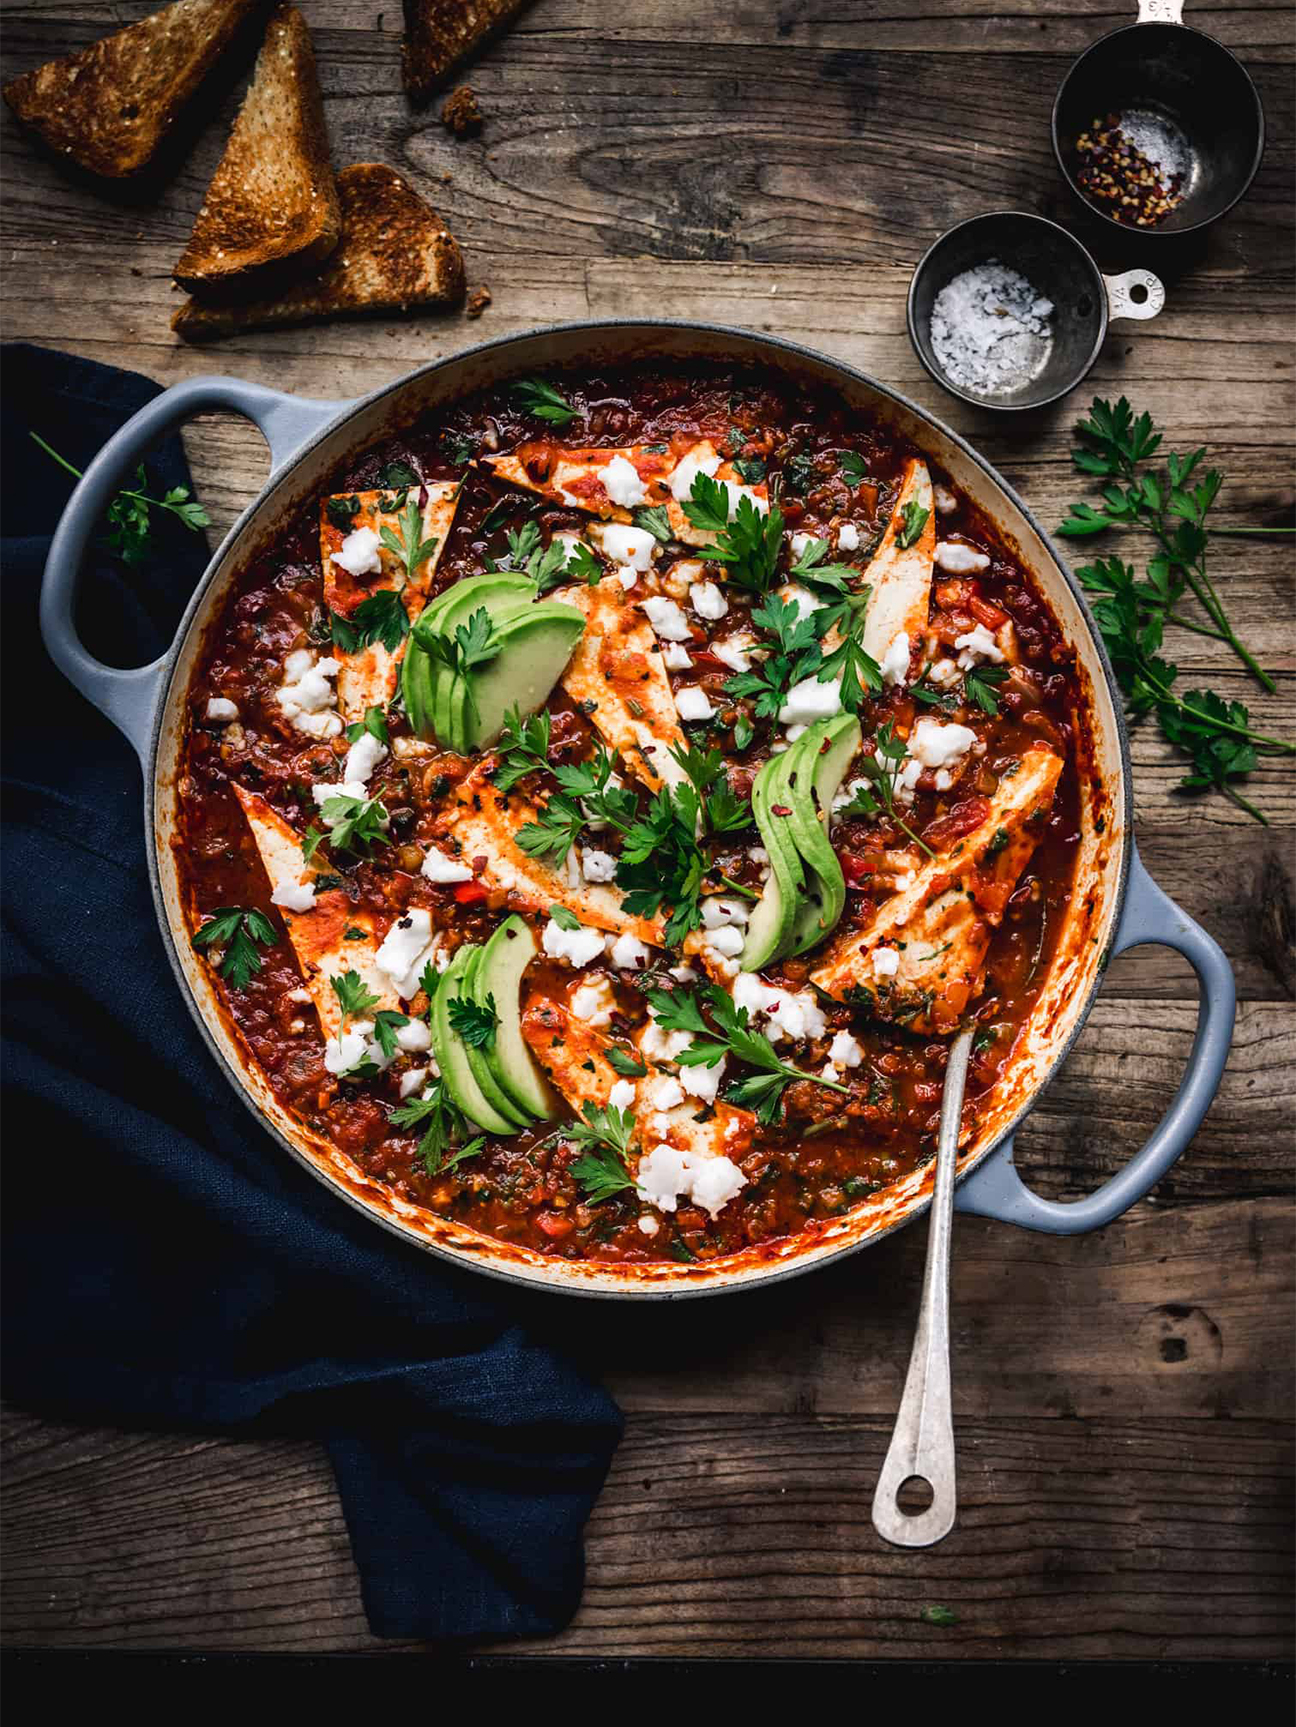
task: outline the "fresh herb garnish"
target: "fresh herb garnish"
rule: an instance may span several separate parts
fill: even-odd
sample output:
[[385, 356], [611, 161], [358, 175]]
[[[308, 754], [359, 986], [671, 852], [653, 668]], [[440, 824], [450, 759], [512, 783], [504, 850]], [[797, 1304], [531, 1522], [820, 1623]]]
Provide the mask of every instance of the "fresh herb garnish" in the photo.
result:
[[958, 1616], [954, 1610], [944, 1605], [930, 1605], [923, 1608], [921, 1616], [924, 1622], [938, 1626], [947, 1627], [958, 1623]]
[[634, 1131], [635, 1119], [632, 1113], [610, 1106], [603, 1108], [587, 1100], [582, 1107], [583, 1121], [573, 1122], [563, 1134], [584, 1148], [583, 1155], [570, 1164], [570, 1173], [581, 1185], [587, 1203], [595, 1204], [635, 1185], [626, 1161], [630, 1139]]
[[389, 746], [390, 740], [386, 717], [383, 708], [376, 706], [369, 706], [362, 721], [354, 723], [345, 728], [344, 735], [349, 743], [356, 743], [363, 734], [369, 733], [385, 746]]
[[543, 709], [523, 720], [518, 708], [514, 706], [505, 717], [503, 731], [497, 747], [499, 760], [492, 777], [500, 791], [508, 791], [530, 773], [547, 770], [551, 728], [551, 715]]
[[549, 906], [548, 911], [550, 918], [557, 924], [559, 928], [569, 932], [581, 928], [579, 920], [572, 912], [560, 904], [554, 903]]
[[[160, 499], [149, 496], [145, 489], [148, 482], [143, 463], [136, 468], [136, 489], [121, 489], [106, 512], [110, 531], [103, 543], [108, 550], [128, 565], [138, 565], [150, 555], [152, 534], [149, 511], [159, 509], [172, 514], [188, 529], [197, 533], [210, 524], [210, 516], [185, 487], [173, 487]], [[66, 471], [79, 479], [83, 474], [33, 431], [29, 434], [37, 445]]]
[[446, 1154], [454, 1140], [467, 1132], [466, 1119], [450, 1097], [443, 1080], [432, 1083], [427, 1095], [394, 1109], [389, 1118], [394, 1125], [405, 1128], [427, 1122], [417, 1153], [429, 1177], [447, 1172], [458, 1164], [482, 1151], [486, 1142], [484, 1136], [474, 1137], [447, 1158]]
[[353, 655], [370, 645], [380, 643], [390, 652], [396, 652], [410, 627], [408, 615], [399, 590], [379, 589], [361, 601], [350, 617], [331, 611], [331, 632], [333, 643], [345, 653]]
[[682, 505], [684, 513], [693, 526], [718, 536], [706, 550], [707, 559], [724, 564], [726, 578], [739, 587], [762, 597], [774, 583], [782, 542], [784, 518], [776, 503], [771, 502], [767, 514], [762, 514], [747, 494], [741, 497], [732, 522], [729, 517], [730, 492], [726, 486], [699, 470], [693, 481], [690, 499]]
[[617, 1045], [611, 1045], [607, 1052], [608, 1061], [618, 1075], [628, 1078], [644, 1077], [648, 1071], [645, 1062]]
[[[1179, 668], [1161, 656], [1164, 631], [1170, 624], [1227, 644], [1267, 692], [1277, 686], [1234, 632], [1206, 566], [1212, 536], [1290, 534], [1291, 528], [1207, 527], [1207, 518], [1222, 485], [1222, 473], [1208, 468], [1194, 484], [1206, 451], [1167, 455], [1164, 473], [1143, 469], [1160, 448], [1164, 437], [1147, 413], [1136, 417], [1124, 396], [1114, 405], [1097, 397], [1076, 430], [1083, 443], [1072, 451], [1074, 463], [1083, 473], [1112, 482], [1103, 488], [1101, 507], [1075, 502], [1058, 532], [1068, 537], [1087, 538], [1116, 527], [1147, 532], [1160, 548], [1138, 582], [1134, 568], [1115, 556], [1078, 568], [1077, 576], [1095, 599], [1093, 609], [1133, 717], [1154, 712], [1165, 738], [1188, 756], [1193, 770], [1179, 783], [1188, 790], [1217, 789], [1262, 824], [1265, 816], [1230, 783], [1256, 769], [1262, 756], [1296, 754], [1296, 744], [1256, 731], [1243, 702], [1227, 702], [1210, 690], [1174, 691]], [[1185, 615], [1178, 607], [1190, 591], [1208, 621]]]
[[835, 627], [841, 638], [838, 646], [825, 654], [817, 673], [818, 682], [825, 682], [840, 676], [842, 706], [852, 712], [859, 712], [866, 690], [876, 694], [882, 690], [881, 670], [877, 663], [864, 649], [862, 635], [871, 589], [865, 586], [856, 593], [849, 593], [816, 616], [819, 629], [825, 633]]
[[830, 550], [827, 540], [814, 538], [808, 542], [790, 570], [790, 578], [811, 587], [825, 587], [836, 593], [843, 594], [847, 592], [849, 583], [858, 573], [851, 565], [824, 562]]
[[[778, 649], [748, 671], [741, 672], [726, 680], [724, 688], [730, 695], [754, 698], [756, 718], [775, 719], [792, 686], [817, 672], [823, 660], [820, 638], [822, 631], [819, 611], [802, 611], [793, 603], [770, 593], [751, 614], [751, 624], [775, 640]], [[735, 727], [735, 747], [744, 748], [739, 744]]]
[[496, 1039], [498, 1016], [493, 995], [487, 995], [483, 1004], [461, 996], [449, 1002], [448, 1011], [451, 1026], [465, 1044], [471, 1047], [487, 1049], [493, 1047]]
[[797, 453], [788, 458], [783, 464], [781, 472], [782, 488], [791, 495], [798, 496], [805, 494], [811, 487], [816, 477], [817, 458], [807, 453]]
[[201, 947], [217, 946], [225, 949], [219, 968], [220, 973], [235, 989], [243, 990], [253, 975], [261, 969], [262, 960], [256, 945], [274, 946], [278, 939], [273, 923], [261, 912], [252, 908], [222, 907], [216, 909], [193, 937], [194, 945]]
[[396, 1032], [411, 1022], [409, 1016], [398, 1011], [385, 1009], [378, 1012], [374, 1019], [374, 1036], [385, 1058], [389, 1061], [395, 1058], [398, 1047]]
[[329, 981], [344, 1016], [349, 1019], [365, 1016], [378, 1005], [380, 998], [371, 992], [360, 975], [353, 969], [343, 974], [330, 976]]
[[869, 470], [862, 457], [853, 451], [843, 450], [838, 453], [839, 466], [843, 477], [850, 486], [856, 487], [868, 480]]
[[403, 564], [407, 580], [412, 582], [419, 565], [432, 556], [440, 542], [437, 536], [422, 539], [423, 516], [416, 496], [407, 497], [407, 508], [398, 519], [400, 523], [400, 535], [384, 523], [380, 530], [380, 540]]
[[930, 515], [930, 509], [919, 505], [916, 499], [910, 499], [901, 510], [901, 524], [896, 533], [896, 545], [901, 549], [909, 549], [916, 543], [923, 533]]
[[344, 534], [348, 534], [360, 509], [360, 501], [357, 495], [345, 495], [331, 496], [325, 500], [325, 511], [331, 525]]
[[871, 784], [859, 784], [851, 801], [837, 812], [841, 820], [860, 815], [872, 818], [883, 812], [930, 858], [934, 859], [935, 854], [902, 819], [895, 808], [896, 780], [897, 772], [906, 755], [905, 741], [894, 736], [893, 722], [887, 721], [874, 738], [874, 754], [862, 756], [859, 764], [861, 773]]
[[664, 505], [640, 507], [633, 514], [634, 525], [642, 530], [651, 534], [659, 541], [665, 543], [670, 541], [673, 537], [667, 510]]
[[319, 829], [311, 825], [303, 839], [303, 854], [308, 863], [326, 836], [330, 847], [366, 854], [377, 844], [387, 839], [388, 813], [379, 799], [361, 799], [340, 793], [325, 801], [321, 809], [321, 816], [329, 830], [327, 836]]
[[418, 634], [418, 640], [432, 658], [441, 662], [450, 673], [464, 679], [468, 703], [476, 717], [477, 708], [472, 679], [466, 675], [478, 666], [494, 660], [501, 650], [501, 643], [487, 608], [481, 607], [471, 613], [466, 623], [457, 626], [452, 637], [436, 631], [429, 631]]
[[766, 479], [767, 472], [767, 464], [762, 458], [747, 458], [735, 456], [733, 460], [733, 466], [743, 484], [755, 485]]
[[692, 1033], [695, 1040], [679, 1052], [675, 1059], [682, 1066], [714, 1066], [728, 1056], [759, 1071], [730, 1085], [724, 1093], [726, 1100], [740, 1107], [753, 1109], [762, 1123], [768, 1125], [778, 1119], [786, 1086], [800, 1079], [844, 1093], [849, 1087], [799, 1069], [783, 1061], [763, 1034], [751, 1030], [747, 1009], [737, 1007], [728, 992], [715, 985], [705, 985], [700, 992], [710, 1010], [714, 1025], [704, 1019], [696, 992], [649, 990], [647, 995], [657, 1021], [664, 1031], [678, 1030]]
[[522, 410], [532, 416], [563, 427], [577, 417], [577, 412], [566, 399], [548, 382], [539, 378], [517, 380], [513, 386], [514, 393]]
[[997, 717], [999, 709], [997, 694], [997, 687], [1009, 677], [1011, 668], [1006, 665], [982, 664], [973, 667], [967, 672], [964, 685], [966, 699], [978, 706], [991, 718]]
[[392, 491], [406, 491], [421, 484], [420, 477], [407, 462], [395, 460], [384, 465], [379, 471], [379, 486]]

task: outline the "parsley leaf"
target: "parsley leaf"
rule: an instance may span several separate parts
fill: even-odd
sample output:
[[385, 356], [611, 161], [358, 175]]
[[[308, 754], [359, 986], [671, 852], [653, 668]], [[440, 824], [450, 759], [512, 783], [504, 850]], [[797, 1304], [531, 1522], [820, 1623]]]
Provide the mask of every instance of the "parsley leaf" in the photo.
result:
[[566, 399], [548, 382], [539, 378], [529, 378], [516, 381], [513, 386], [514, 395], [523, 411], [535, 417], [564, 427], [577, 417], [577, 412]]
[[451, 1026], [465, 1044], [475, 1048], [489, 1049], [495, 1045], [498, 1017], [493, 995], [487, 995], [484, 1003], [479, 1003], [461, 996], [449, 1002], [448, 1013]]
[[[150, 510], [160, 509], [172, 514], [189, 530], [199, 532], [211, 523], [207, 512], [184, 487], [171, 488], [160, 500], [146, 494], [147, 478], [143, 463], [136, 468], [136, 489], [122, 489], [109, 505], [106, 515], [110, 530], [103, 543], [108, 550], [130, 566], [142, 563], [151, 551]], [[66, 471], [79, 479], [83, 472], [77, 469], [33, 431], [28, 434], [38, 446]]]
[[395, 652], [410, 629], [409, 617], [399, 591], [390, 589], [379, 589], [361, 601], [349, 616], [331, 611], [331, 633], [334, 644], [347, 654], [356, 654], [366, 647], [380, 642], [389, 652]]
[[767, 514], [761, 514], [748, 494], [741, 497], [732, 521], [729, 517], [730, 494], [727, 486], [699, 470], [693, 481], [690, 499], [683, 504], [684, 513], [693, 526], [718, 536], [706, 549], [707, 559], [724, 564], [726, 578], [737, 586], [758, 595], [767, 594], [774, 581], [782, 545], [784, 518], [776, 503], [771, 503]]
[[219, 968], [220, 974], [236, 989], [243, 990], [252, 976], [261, 969], [262, 961], [256, 945], [275, 946], [278, 939], [274, 926], [262, 912], [253, 908], [223, 907], [210, 914], [208, 920], [193, 936], [194, 945], [199, 947], [218, 946], [225, 950]]
[[394, 1125], [401, 1127], [417, 1126], [426, 1120], [427, 1124], [417, 1152], [429, 1177], [446, 1172], [468, 1158], [480, 1154], [486, 1143], [484, 1136], [474, 1137], [447, 1158], [446, 1154], [454, 1140], [467, 1132], [466, 1119], [451, 1098], [443, 1081], [436, 1081], [429, 1089], [428, 1095], [411, 1101], [393, 1110], [389, 1118]]
[[931, 510], [918, 504], [916, 499], [910, 499], [901, 512], [901, 525], [897, 532], [896, 543], [900, 549], [908, 549], [915, 545], [925, 529]]
[[[320, 814], [328, 829], [328, 841], [331, 847], [367, 854], [375, 844], [386, 842], [388, 818], [385, 806], [377, 799], [359, 799], [343, 793], [325, 800]], [[303, 843], [303, 855], [309, 862], [325, 836], [318, 828], [310, 827]]]
[[1010, 669], [1007, 665], [981, 664], [973, 667], [966, 674], [964, 687], [966, 698], [980, 708], [990, 717], [996, 717], [998, 713], [997, 687], [1010, 676]]
[[357, 742], [362, 735], [369, 733], [385, 746], [390, 746], [390, 738], [385, 714], [383, 708], [376, 706], [369, 706], [366, 711], [363, 721], [354, 723], [345, 728], [344, 734], [349, 744]]
[[827, 540], [815, 538], [808, 542], [790, 570], [790, 578], [811, 587], [818, 585], [839, 593], [846, 593], [850, 582], [858, 573], [851, 565], [824, 562], [830, 549]]
[[503, 732], [497, 747], [499, 761], [493, 775], [494, 782], [501, 791], [508, 791], [530, 773], [547, 770], [551, 728], [551, 715], [543, 709], [523, 720], [516, 705], [505, 717]]
[[559, 928], [569, 932], [581, 928], [579, 919], [564, 906], [554, 903], [549, 906], [548, 911], [550, 918], [557, 924]]
[[[737, 674], [726, 681], [724, 689], [733, 696], [754, 698], [756, 718], [775, 719], [791, 687], [818, 670], [823, 657], [819, 642], [820, 627], [817, 612], [802, 612], [793, 602], [785, 601], [776, 594], [769, 594], [750, 616], [753, 625], [776, 640], [778, 652], [769, 654], [749, 671]], [[735, 729], [735, 747], [746, 747], [739, 743]]]
[[835, 626], [841, 635], [839, 646], [824, 655], [817, 673], [818, 681], [825, 682], [840, 675], [842, 706], [852, 712], [858, 712], [866, 690], [875, 694], [882, 690], [881, 668], [864, 649], [862, 639], [866, 610], [871, 591], [867, 586], [855, 594], [846, 595], [834, 606], [815, 615], [823, 632]]
[[595, 1204], [635, 1185], [626, 1162], [629, 1144], [635, 1125], [633, 1113], [610, 1106], [602, 1108], [587, 1099], [582, 1108], [583, 1121], [573, 1122], [565, 1134], [584, 1149], [583, 1155], [570, 1164], [570, 1173], [581, 1185], [587, 1203]]
[[905, 741], [894, 735], [893, 722], [887, 721], [874, 738], [874, 753], [862, 755], [859, 765], [862, 776], [872, 783], [858, 785], [851, 802], [837, 811], [839, 819], [848, 819], [857, 815], [872, 818], [884, 813], [931, 859], [936, 855], [901, 818], [894, 807], [898, 770], [906, 754]]
[[651, 534], [659, 541], [663, 543], [669, 542], [673, 537], [666, 506], [658, 505], [638, 508], [634, 513], [634, 525], [642, 530]]
[[330, 976], [329, 981], [343, 1014], [347, 1018], [363, 1017], [378, 1004], [380, 998], [372, 993], [356, 971], [350, 970], [343, 974]]
[[398, 1049], [396, 1031], [410, 1023], [409, 1016], [394, 1010], [380, 1010], [374, 1018], [374, 1036], [385, 1058], [389, 1060], [394, 1059]]
[[838, 453], [839, 466], [844, 479], [853, 488], [869, 480], [869, 470], [863, 458], [854, 451], [844, 450]]
[[616, 1045], [610, 1045], [607, 1051], [607, 1058], [616, 1073], [627, 1078], [636, 1078], [645, 1076], [648, 1070], [646, 1064], [636, 1056]]
[[379, 472], [379, 486], [390, 491], [406, 491], [421, 484], [421, 478], [408, 463], [398, 460], [393, 460], [384, 465]]
[[423, 516], [417, 497], [407, 494], [407, 508], [399, 518], [400, 535], [384, 523], [380, 531], [380, 540], [403, 564], [407, 581], [413, 581], [418, 567], [436, 551], [439, 541], [438, 536], [422, 539]]

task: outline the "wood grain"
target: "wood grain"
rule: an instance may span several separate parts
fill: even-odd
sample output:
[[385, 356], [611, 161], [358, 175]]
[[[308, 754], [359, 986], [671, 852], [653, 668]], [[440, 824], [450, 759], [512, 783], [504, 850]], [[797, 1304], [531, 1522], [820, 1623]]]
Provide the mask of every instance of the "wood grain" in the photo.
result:
[[[1103, 1234], [1061, 1242], [962, 1218], [956, 1222], [953, 1301], [962, 1510], [956, 1534], [928, 1555], [882, 1549], [867, 1514], [907, 1358], [925, 1243], [908, 1230], [828, 1272], [720, 1305], [645, 1311], [531, 1304], [525, 1320], [606, 1372], [629, 1417], [628, 1434], [589, 1529], [588, 1586], [576, 1624], [534, 1654], [1272, 1658], [1291, 1654], [1292, 1135], [1296, 773], [1266, 765], [1249, 788], [1273, 826], [1176, 789], [1183, 768], [1146, 725], [1133, 734], [1138, 843], [1153, 875], [1226, 946], [1244, 1005], [1220, 1095], [1189, 1153], [1144, 1203]], [[71, 179], [4, 115], [0, 294], [7, 334], [139, 369], [165, 383], [221, 369], [308, 395], [347, 399], [480, 340], [564, 318], [667, 316], [727, 322], [803, 340], [896, 386], [970, 438], [1052, 526], [1082, 491], [1068, 456], [1070, 424], [1091, 393], [1126, 394], [1164, 423], [1176, 448], [1205, 444], [1224, 473], [1223, 524], [1291, 522], [1296, 411], [1292, 310], [1296, 35], [1290, 1], [1192, 4], [1188, 20], [1238, 52], [1260, 87], [1270, 127], [1265, 161], [1248, 199], [1202, 240], [1155, 248], [1168, 306], [1154, 324], [1114, 326], [1088, 385], [1053, 410], [1005, 421], [947, 399], [918, 364], [906, 335], [903, 304], [914, 262], [944, 227], [981, 209], [1016, 205], [1056, 217], [1094, 243], [1104, 268], [1129, 264], [1071, 203], [1052, 161], [1047, 119], [1056, 85], [1083, 46], [1134, 17], [1131, 4], [976, 0], [744, 0], [712, 10], [664, 0], [617, 12], [578, 0], [536, 0], [470, 69], [488, 123], [480, 140], [458, 143], [399, 93], [399, 5], [302, 0], [316, 44], [335, 162], [388, 160], [447, 217], [494, 302], [480, 322], [439, 314], [253, 335], [201, 351], [175, 342], [171, 277], [239, 99], [237, 66], [212, 88], [213, 117], [154, 194], [131, 202]], [[4, 1426], [5, 1641], [45, 1645], [373, 1652], [332, 1480], [321, 1453], [299, 1440], [128, 1434], [10, 1411]], [[1179, 957], [1148, 948], [1114, 962], [1080, 1043], [1019, 1137], [1019, 1165], [1041, 1193], [1064, 1200], [1092, 1190], [1142, 1143], [1171, 1095], [1192, 1047], [1195, 984]], [[1290, 733], [1296, 680], [1290, 544], [1239, 539], [1220, 544], [1212, 566], [1239, 631], [1281, 680], [1266, 699], [1214, 642], [1174, 639], [1185, 676], [1247, 702], [1270, 731]], [[151, 11], [151, 0], [17, 0], [5, 8], [6, 78]], [[195, 481], [220, 533], [265, 480], [265, 448], [241, 421], [209, 416], [185, 431]], [[919, 1616], [934, 1601], [955, 1607], [958, 1625], [934, 1629]]]

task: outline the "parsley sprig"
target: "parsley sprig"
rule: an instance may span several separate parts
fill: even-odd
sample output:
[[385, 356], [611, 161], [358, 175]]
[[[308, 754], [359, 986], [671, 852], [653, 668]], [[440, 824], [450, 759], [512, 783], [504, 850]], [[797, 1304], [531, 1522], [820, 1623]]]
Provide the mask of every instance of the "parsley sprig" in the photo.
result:
[[367, 732], [385, 746], [391, 745], [385, 711], [380, 706], [371, 706], [366, 709], [364, 719], [346, 727], [344, 733], [347, 742], [354, 744]]
[[842, 707], [858, 714], [866, 692], [877, 695], [882, 689], [881, 669], [864, 648], [862, 636], [871, 589], [867, 586], [848, 594], [816, 615], [819, 628], [824, 633], [835, 627], [840, 637], [837, 647], [824, 654], [817, 676], [819, 683], [840, 676]]
[[593, 1205], [635, 1185], [627, 1164], [629, 1144], [634, 1131], [635, 1119], [631, 1112], [610, 1106], [601, 1107], [588, 1100], [582, 1106], [583, 1120], [572, 1122], [563, 1135], [584, 1148], [582, 1156], [572, 1162], [569, 1173], [581, 1184], [584, 1198]]
[[897, 531], [896, 544], [901, 549], [910, 549], [921, 537], [931, 513], [929, 508], [921, 506], [916, 499], [910, 499], [901, 512], [901, 524]]
[[[750, 1028], [748, 1010], [737, 1007], [728, 993], [717, 985], [707, 985], [699, 992], [654, 989], [647, 992], [655, 1017], [663, 1030], [693, 1033], [694, 1041], [682, 1049], [674, 1059], [682, 1066], [714, 1066], [728, 1056], [758, 1071], [731, 1084], [723, 1094], [728, 1103], [754, 1110], [760, 1122], [768, 1126], [779, 1118], [786, 1086], [800, 1079], [844, 1093], [849, 1087], [797, 1068], [782, 1060], [766, 1037]], [[704, 1018], [699, 993], [710, 1010], [712, 1024]]]
[[883, 812], [916, 845], [932, 860], [936, 855], [897, 812], [895, 805], [897, 771], [906, 754], [905, 741], [894, 735], [893, 722], [887, 721], [874, 738], [874, 754], [861, 756], [860, 773], [871, 784], [859, 784], [850, 802], [836, 812], [841, 820], [860, 815], [872, 819]]
[[536, 583], [537, 595], [542, 595], [562, 581], [580, 581], [592, 586], [603, 575], [602, 567], [582, 541], [572, 546], [555, 535], [546, 548], [540, 545], [540, 530], [534, 520], [527, 520], [520, 529], [507, 529], [508, 550], [498, 558], [493, 567], [500, 570], [513, 569], [525, 574]]
[[499, 1017], [493, 995], [488, 994], [482, 1004], [461, 996], [449, 1002], [448, 1013], [451, 1026], [467, 1046], [488, 1049], [494, 1047]]
[[796, 604], [771, 593], [751, 614], [751, 623], [776, 643], [776, 650], [747, 672], [741, 672], [726, 680], [725, 691], [733, 696], [754, 698], [754, 712], [758, 719], [775, 720], [792, 686], [817, 672], [823, 660], [820, 639], [825, 630], [820, 611], [801, 611]]
[[335, 610], [331, 611], [331, 639], [343, 653], [353, 655], [378, 642], [390, 652], [396, 652], [410, 628], [409, 618], [400, 592], [393, 589], [378, 589], [359, 603], [351, 614], [345, 616]]
[[308, 863], [326, 837], [331, 848], [368, 855], [375, 845], [386, 842], [389, 823], [388, 811], [378, 798], [362, 799], [340, 793], [325, 801], [321, 808], [321, 816], [328, 829], [328, 835], [312, 824], [303, 837], [303, 854]]
[[774, 583], [783, 541], [784, 517], [776, 502], [771, 502], [768, 513], [763, 515], [746, 494], [741, 499], [731, 522], [729, 512], [730, 496], [727, 486], [699, 470], [693, 480], [690, 497], [681, 507], [690, 524], [717, 537], [706, 549], [707, 559], [724, 565], [727, 581], [760, 597], [766, 594]]
[[523, 411], [535, 417], [558, 426], [565, 426], [577, 417], [577, 411], [559, 391], [544, 379], [534, 377], [517, 380], [513, 386], [514, 395]]
[[493, 774], [494, 783], [502, 791], [509, 791], [530, 773], [548, 770], [551, 729], [551, 715], [545, 708], [523, 720], [516, 705], [505, 717], [503, 731], [496, 747], [499, 759]]
[[422, 538], [423, 517], [417, 494], [406, 493], [406, 509], [398, 518], [400, 529], [399, 534], [386, 524], [381, 527], [379, 537], [383, 545], [399, 559], [404, 569], [407, 581], [412, 582], [419, 565], [432, 556], [440, 542], [438, 536]]
[[[1097, 397], [1076, 429], [1082, 442], [1072, 453], [1080, 471], [1111, 482], [1101, 491], [1101, 508], [1077, 501], [1058, 531], [1068, 537], [1087, 538], [1117, 527], [1147, 532], [1159, 548], [1140, 582], [1133, 567], [1115, 555], [1078, 568], [1077, 575], [1094, 600], [1093, 610], [1133, 717], [1154, 713], [1166, 740], [1186, 754], [1192, 769], [1179, 783], [1188, 790], [1217, 789], [1260, 823], [1266, 818], [1232, 783], [1257, 768], [1262, 756], [1296, 755], [1296, 745], [1254, 729], [1246, 706], [1203, 689], [1177, 692], [1178, 666], [1161, 655], [1165, 628], [1172, 625], [1228, 644], [1267, 692], [1277, 687], [1234, 632], [1206, 568], [1210, 539], [1215, 534], [1289, 533], [1291, 529], [1209, 528], [1206, 521], [1223, 481], [1218, 469], [1201, 470], [1206, 451], [1167, 454], [1164, 473], [1145, 467], [1160, 449], [1164, 437], [1147, 413], [1136, 416], [1124, 396], [1114, 405]], [[1184, 614], [1180, 605], [1191, 592], [1209, 622]]]
[[196, 947], [216, 946], [225, 949], [219, 968], [220, 974], [236, 989], [243, 990], [252, 976], [261, 969], [262, 961], [256, 944], [268, 947], [276, 944], [278, 939], [273, 923], [261, 912], [253, 908], [223, 907], [215, 909], [192, 938]]
[[[145, 489], [148, 482], [143, 463], [136, 468], [136, 489], [122, 488], [106, 510], [110, 531], [104, 541], [105, 548], [128, 565], [139, 565], [150, 555], [152, 535], [150, 512], [155, 509], [166, 511], [193, 532], [199, 532], [211, 523], [204, 507], [193, 498], [187, 487], [169, 489], [161, 499], [149, 496]], [[83, 474], [32, 430], [29, 435], [38, 446], [67, 472], [79, 479]]]
[[452, 1144], [467, 1132], [466, 1119], [450, 1097], [443, 1081], [436, 1081], [428, 1089], [428, 1095], [411, 1101], [393, 1110], [389, 1119], [397, 1127], [410, 1127], [427, 1123], [416, 1152], [428, 1176], [444, 1173], [483, 1150], [486, 1143], [485, 1136], [474, 1137], [450, 1153]]

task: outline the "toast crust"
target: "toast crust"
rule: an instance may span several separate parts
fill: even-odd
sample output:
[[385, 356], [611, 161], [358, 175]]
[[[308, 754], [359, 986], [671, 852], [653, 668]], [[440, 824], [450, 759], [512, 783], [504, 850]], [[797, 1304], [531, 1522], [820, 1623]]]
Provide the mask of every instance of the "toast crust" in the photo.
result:
[[138, 175], [150, 166], [179, 115], [250, 14], [262, 7], [264, 0], [175, 0], [174, 4], [71, 55], [40, 66], [4, 85], [3, 96], [17, 117], [38, 134], [50, 149], [99, 177], [119, 180]]
[[426, 101], [440, 81], [459, 63], [495, 31], [510, 21], [526, 0], [403, 0], [405, 31], [402, 47], [402, 72], [407, 92], [417, 103]]
[[289, 266], [307, 269], [324, 261], [336, 247], [341, 231], [341, 209], [331, 167], [322, 100], [311, 39], [301, 12], [285, 3], [271, 17], [249, 89], [174, 276], [178, 284], [196, 295], [214, 298], [265, 294]]
[[419, 305], [459, 304], [465, 292], [464, 262], [458, 245], [440, 217], [394, 169], [382, 164], [364, 163], [344, 168], [337, 176], [343, 231], [337, 248], [316, 275], [293, 282], [280, 296], [239, 305], [217, 306], [191, 299], [173, 315], [172, 326], [184, 339], [200, 341], [278, 325], [305, 322], [349, 313], [403, 311]]

